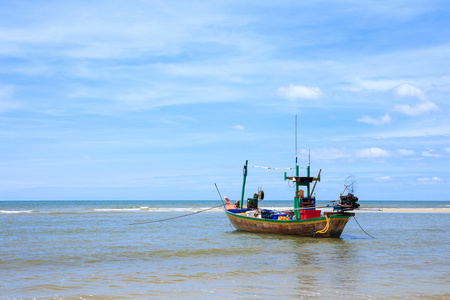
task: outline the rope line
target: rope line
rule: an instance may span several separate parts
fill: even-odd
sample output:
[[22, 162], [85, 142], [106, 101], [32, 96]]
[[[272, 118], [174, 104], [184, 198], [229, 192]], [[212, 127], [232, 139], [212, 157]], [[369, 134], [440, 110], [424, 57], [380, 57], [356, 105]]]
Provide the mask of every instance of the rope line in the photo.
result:
[[327, 222], [325, 227], [324, 228], [324, 229], [317, 231], [314, 235], [318, 233], [323, 234], [325, 234], [328, 230], [330, 226], [330, 217], [326, 216], [325, 217]]
[[273, 167], [257, 166], [252, 166], [250, 167], [257, 168], [272, 170], [291, 170], [294, 168], [289, 168]]
[[374, 239], [378, 239], [374, 237], [366, 232], [361, 226], [357, 220], [355, 216], [353, 216], [353, 217], [358, 225], [362, 231], [370, 237]]
[[224, 205], [222, 204], [202, 210], [187, 214], [179, 216], [163, 219], [156, 220], [144, 222], [132, 223], [128, 225], [137, 225], [153, 223], [166, 221], [180, 218], [196, 214], [204, 212], [218, 207], [222, 207]]

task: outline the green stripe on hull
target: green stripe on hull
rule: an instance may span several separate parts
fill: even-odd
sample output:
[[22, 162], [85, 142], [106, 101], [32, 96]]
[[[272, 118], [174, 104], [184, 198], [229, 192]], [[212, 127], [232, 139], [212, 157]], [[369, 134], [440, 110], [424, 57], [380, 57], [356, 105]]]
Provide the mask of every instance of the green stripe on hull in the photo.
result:
[[[244, 219], [250, 221], [260, 222], [271, 223], [283, 224], [304, 223], [314, 223], [326, 221], [325, 217], [314, 218], [301, 220], [282, 220], [268, 219], [249, 217], [229, 212], [225, 210], [226, 213], [231, 216], [237, 218]], [[330, 217], [330, 219], [348, 219], [350, 216], [335, 214]]]

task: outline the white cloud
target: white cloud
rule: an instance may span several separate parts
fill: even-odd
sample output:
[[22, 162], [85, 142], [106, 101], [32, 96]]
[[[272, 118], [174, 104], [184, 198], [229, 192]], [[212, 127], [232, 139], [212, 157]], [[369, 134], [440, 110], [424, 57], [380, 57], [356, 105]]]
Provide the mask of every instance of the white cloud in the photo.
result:
[[393, 91], [397, 96], [402, 97], [415, 97], [423, 101], [415, 105], [403, 104], [399, 104], [394, 106], [393, 110], [400, 113], [410, 116], [417, 116], [426, 114], [435, 111], [439, 111], [439, 107], [434, 103], [430, 101], [426, 100], [425, 94], [418, 88], [410, 84], [405, 83], [398, 86], [393, 89]]
[[300, 86], [291, 85], [288, 87], [280, 87], [277, 92], [278, 95], [287, 99], [291, 101], [295, 101], [301, 99], [316, 99], [322, 96], [322, 92], [318, 87], [314, 87]]
[[[319, 157], [325, 160], [334, 160], [351, 159], [355, 157], [364, 158], [374, 158], [387, 157], [389, 156], [389, 152], [385, 150], [375, 147], [371, 147], [373, 148], [369, 148], [357, 150], [350, 150], [346, 148], [336, 149], [338, 148], [332, 148], [314, 149], [314, 157]], [[300, 154], [304, 156], [308, 155], [308, 150], [302, 150]]]
[[450, 125], [445, 124], [441, 124], [428, 126], [416, 126], [409, 128], [405, 128], [398, 130], [386, 131], [382, 132], [378, 132], [375, 134], [368, 134], [367, 137], [372, 137], [377, 139], [398, 138], [405, 138], [428, 137], [434, 136], [439, 137], [445, 137], [450, 135]]
[[381, 92], [390, 90], [394, 86], [398, 85], [400, 81], [396, 80], [358, 80], [355, 82], [358, 88], [356, 89], [362, 88], [365, 90], [376, 92]]
[[357, 119], [358, 122], [363, 123], [374, 125], [378, 126], [387, 124], [391, 123], [392, 120], [388, 113], [385, 115], [378, 119], [373, 118], [368, 116], [364, 116], [361, 118]]
[[380, 182], [383, 181], [390, 181], [391, 179], [391, 177], [389, 176], [382, 176], [384, 177], [380, 177], [375, 180]]
[[433, 153], [435, 151], [431, 149], [427, 150], [429, 151], [422, 151], [422, 155], [426, 157], [439, 157], [442, 155]]
[[402, 149], [398, 149], [397, 152], [401, 155], [406, 156], [410, 155], [414, 155], [416, 153], [412, 150]]
[[428, 178], [419, 178], [417, 181], [424, 184], [436, 184], [441, 181], [442, 181], [442, 179], [438, 177], [434, 176], [436, 177]]
[[[352, 151], [345, 148], [337, 149], [339, 148], [322, 148], [318, 149], [314, 149], [312, 152], [314, 157], [318, 159], [326, 161], [333, 160], [338, 160], [351, 158], [353, 156]], [[300, 151], [300, 157], [306, 157], [309, 155], [309, 151], [305, 149], [304, 149]]]
[[356, 153], [357, 156], [363, 158], [375, 158], [388, 157], [389, 155], [390, 154], [386, 151], [380, 148], [375, 147], [371, 147], [373, 148], [369, 148], [360, 150], [359, 149]]
[[[325, 148], [310, 150], [314, 155], [315, 159], [326, 161], [335, 160], [352, 160], [355, 158], [372, 159], [384, 158], [390, 156], [390, 152], [377, 147], [374, 147], [362, 149], [349, 149], [345, 148]], [[308, 150], [303, 149], [300, 153], [300, 156], [306, 157], [308, 154]]]
[[425, 94], [418, 88], [412, 85], [408, 84], [401, 84], [393, 89], [393, 91], [397, 96], [404, 97], [416, 97], [422, 100], [426, 99], [425, 98]]
[[245, 127], [241, 125], [236, 125], [232, 126], [232, 128], [238, 130], [242, 131], [245, 130]]
[[116, 98], [117, 100], [127, 102], [136, 102], [147, 101], [156, 97], [156, 93], [153, 91], [143, 91], [139, 92], [133, 92], [126, 94], [118, 95]]
[[411, 106], [407, 104], [397, 105], [394, 106], [393, 110], [406, 115], [411, 116], [417, 116], [429, 113], [435, 111], [439, 111], [439, 107], [437, 105], [430, 101], [426, 101], [413, 106]]

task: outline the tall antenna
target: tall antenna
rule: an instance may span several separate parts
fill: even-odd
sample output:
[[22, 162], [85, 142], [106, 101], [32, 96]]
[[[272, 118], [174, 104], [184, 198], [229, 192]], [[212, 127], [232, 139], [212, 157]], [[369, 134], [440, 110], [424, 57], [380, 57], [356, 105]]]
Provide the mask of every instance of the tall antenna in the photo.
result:
[[310, 150], [309, 148], [308, 161], [308, 166], [310, 166]]
[[297, 114], [295, 117], [295, 164], [297, 167], [298, 162], [297, 149]]

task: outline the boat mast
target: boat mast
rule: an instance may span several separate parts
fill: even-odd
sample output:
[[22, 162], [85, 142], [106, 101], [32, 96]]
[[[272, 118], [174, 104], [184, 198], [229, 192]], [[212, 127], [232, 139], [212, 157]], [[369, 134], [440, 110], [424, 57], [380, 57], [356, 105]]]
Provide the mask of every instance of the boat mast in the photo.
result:
[[[298, 209], [301, 205], [301, 199], [299, 196], [299, 188], [300, 184], [296, 179], [295, 181], [295, 190], [294, 203], [295, 215], [297, 219], [300, 219], [300, 213]], [[299, 175], [298, 157], [297, 148], [298, 150], [297, 141], [297, 114], [295, 117], [295, 165], [296, 175], [295, 175], [298, 179]]]
[[[297, 114], [295, 117], [295, 166], [297, 167], [298, 162], [297, 147]], [[298, 177], [298, 174], [297, 175]]]
[[[310, 149], [309, 151], [308, 160], [307, 173], [307, 177], [310, 177]], [[307, 197], [310, 198], [311, 198], [310, 188], [310, 184], [308, 184], [307, 187]]]
[[[295, 165], [296, 175], [298, 178], [299, 174], [298, 157], [298, 151], [297, 153], [298, 148], [297, 143], [298, 145], [297, 136], [297, 114], [295, 117]], [[296, 186], [295, 197], [297, 197], [299, 187], [299, 183], [297, 182], [296, 181]]]
[[241, 198], [240, 204], [240, 208], [244, 207], [243, 206], [243, 204], [245, 188], [247, 173], [248, 164], [248, 160], [246, 160], [246, 164], [244, 165], [243, 172], [243, 182]]
[[[315, 199], [311, 197], [314, 190], [315, 184], [311, 193], [310, 188], [310, 184], [314, 181], [320, 181], [320, 170], [317, 178], [311, 177], [310, 172], [310, 153], [308, 156], [308, 164], [306, 168], [307, 172], [306, 177], [300, 177], [299, 172], [298, 160], [297, 145], [297, 115], [295, 118], [295, 176], [288, 177], [286, 171], [283, 178], [286, 180], [292, 180], [295, 184], [295, 191], [294, 202], [295, 216], [300, 220], [300, 210], [303, 205], [308, 206], [309, 209], [315, 207]], [[300, 185], [305, 187], [306, 191], [306, 196], [304, 190], [299, 190]]]

